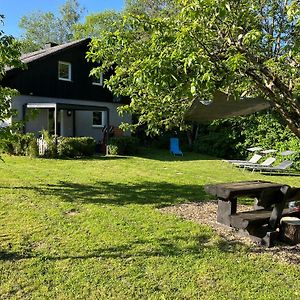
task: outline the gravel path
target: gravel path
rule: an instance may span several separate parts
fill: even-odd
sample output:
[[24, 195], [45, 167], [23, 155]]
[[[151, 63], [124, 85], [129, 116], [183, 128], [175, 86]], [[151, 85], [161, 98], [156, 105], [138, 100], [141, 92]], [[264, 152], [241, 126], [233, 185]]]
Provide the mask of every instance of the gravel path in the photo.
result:
[[[159, 209], [162, 213], [174, 214], [188, 220], [191, 220], [197, 223], [211, 226], [221, 237], [229, 243], [233, 243], [240, 242], [245, 244], [249, 246], [251, 252], [256, 254], [269, 253], [273, 254], [274, 258], [278, 259], [278, 260], [293, 264], [300, 264], [300, 244], [294, 246], [279, 244], [271, 248], [267, 248], [262, 246], [258, 246], [248, 238], [239, 236], [237, 231], [234, 229], [223, 225], [216, 222], [217, 214], [216, 216], [217, 208], [217, 201], [209, 201], [211, 202], [193, 203], [188, 203], [171, 206], [166, 207]], [[238, 210], [243, 211], [249, 210], [252, 208], [250, 206], [238, 205]]]

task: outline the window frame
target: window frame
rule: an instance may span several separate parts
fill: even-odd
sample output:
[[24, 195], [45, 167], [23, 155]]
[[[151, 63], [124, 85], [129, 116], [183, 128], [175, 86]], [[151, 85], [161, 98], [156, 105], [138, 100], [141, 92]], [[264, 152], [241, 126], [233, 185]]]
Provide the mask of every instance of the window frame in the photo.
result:
[[[58, 64], [58, 78], [59, 80], [71, 82], [72, 80], [72, 64], [68, 62], [63, 61], [59, 61]], [[68, 66], [68, 78], [61, 77], [60, 74], [60, 66], [63, 65]]]
[[94, 76], [92, 78], [92, 84], [98, 86], [103, 86], [103, 73], [100, 73], [100, 78], [98, 78]]
[[[92, 127], [95, 128], [103, 128], [105, 126], [104, 121], [104, 111], [92, 111]], [[97, 124], [94, 124], [94, 113], [101, 113], [101, 125]]]

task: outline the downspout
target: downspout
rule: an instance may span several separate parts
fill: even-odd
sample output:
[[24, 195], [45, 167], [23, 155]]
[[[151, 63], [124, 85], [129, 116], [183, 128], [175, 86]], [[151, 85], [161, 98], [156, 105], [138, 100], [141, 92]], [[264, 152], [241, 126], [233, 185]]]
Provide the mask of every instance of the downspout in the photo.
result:
[[76, 109], [72, 110], [72, 121], [73, 133], [73, 137], [77, 136], [76, 135], [76, 110], [74, 110]]

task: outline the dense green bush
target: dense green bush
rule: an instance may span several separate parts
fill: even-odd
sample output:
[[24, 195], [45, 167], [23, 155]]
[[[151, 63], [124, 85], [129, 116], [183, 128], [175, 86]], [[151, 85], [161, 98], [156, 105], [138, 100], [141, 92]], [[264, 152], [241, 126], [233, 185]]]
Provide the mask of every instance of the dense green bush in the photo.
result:
[[110, 144], [106, 147], [108, 147], [108, 154], [111, 155], [118, 155], [119, 153], [119, 149], [117, 145], [114, 145]]
[[[273, 149], [277, 150], [277, 161], [285, 159], [291, 159], [295, 161], [295, 165], [300, 166], [299, 158], [300, 160], [300, 139], [293, 134], [290, 130], [274, 112], [268, 112], [264, 113], [258, 113], [245, 117], [240, 117], [215, 121], [208, 125], [202, 126], [201, 125], [198, 138], [194, 145], [194, 151], [224, 158], [247, 158], [247, 156], [252, 155], [246, 149], [253, 146], [259, 146], [264, 149]], [[295, 150], [297, 153], [288, 158], [280, 156], [280, 152], [286, 150]]]
[[38, 157], [39, 155], [39, 150], [36, 138], [35, 138], [31, 140], [28, 145], [27, 152], [26, 154], [31, 157]]
[[[247, 118], [247, 123], [244, 123], [243, 130], [244, 141], [243, 145], [245, 149], [246, 148], [252, 145], [260, 146], [264, 149], [273, 149], [277, 150], [277, 160], [279, 161], [285, 159], [291, 159], [295, 162], [295, 166], [300, 167], [300, 139], [292, 133], [288, 127], [284, 125], [275, 113], [268, 113], [266, 114], [260, 114], [256, 117], [252, 116]], [[287, 158], [280, 155], [280, 151], [281, 152], [286, 150], [293, 150], [297, 152], [295, 154]]]
[[138, 150], [139, 141], [137, 138], [128, 136], [124, 136], [120, 137], [113, 137], [109, 139], [108, 146], [108, 153], [112, 155], [129, 155], [136, 154]]
[[48, 131], [42, 129], [41, 134], [43, 138], [46, 142], [47, 143], [47, 147], [45, 153], [41, 156], [45, 157], [50, 158], [56, 158], [57, 156], [57, 137], [51, 135]]
[[33, 133], [29, 133], [25, 134], [17, 132], [13, 132], [9, 130], [2, 129], [1, 133], [0, 146], [1, 152], [13, 155], [28, 155], [29, 145], [32, 145], [32, 143], [36, 143], [36, 138]]
[[245, 154], [243, 151], [243, 143], [244, 139], [241, 128], [240, 123], [241, 118], [231, 119], [221, 120], [215, 121], [208, 125], [199, 125], [199, 132], [196, 140], [193, 145], [193, 150], [196, 152], [202, 153], [218, 157], [227, 158], [243, 158]]
[[82, 156], [90, 156], [94, 154], [96, 150], [96, 142], [93, 138], [89, 137], [61, 137], [58, 139], [57, 148], [57, 152], [59, 157], [67, 157], [72, 158]]

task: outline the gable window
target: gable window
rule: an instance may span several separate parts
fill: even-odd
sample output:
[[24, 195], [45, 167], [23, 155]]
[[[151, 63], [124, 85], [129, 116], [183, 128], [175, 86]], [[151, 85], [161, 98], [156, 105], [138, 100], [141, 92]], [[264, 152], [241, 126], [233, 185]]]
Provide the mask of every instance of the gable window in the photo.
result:
[[92, 126], [95, 127], [103, 127], [104, 125], [104, 115], [103, 117], [104, 112], [102, 111], [94, 111], [93, 114], [93, 121]]
[[71, 63], [59, 61], [58, 66], [58, 79], [61, 80], [67, 81], [71, 81]]
[[103, 86], [103, 75], [104, 74], [100, 73], [100, 77], [99, 78], [95, 76], [92, 77], [92, 84], [94, 85]]

